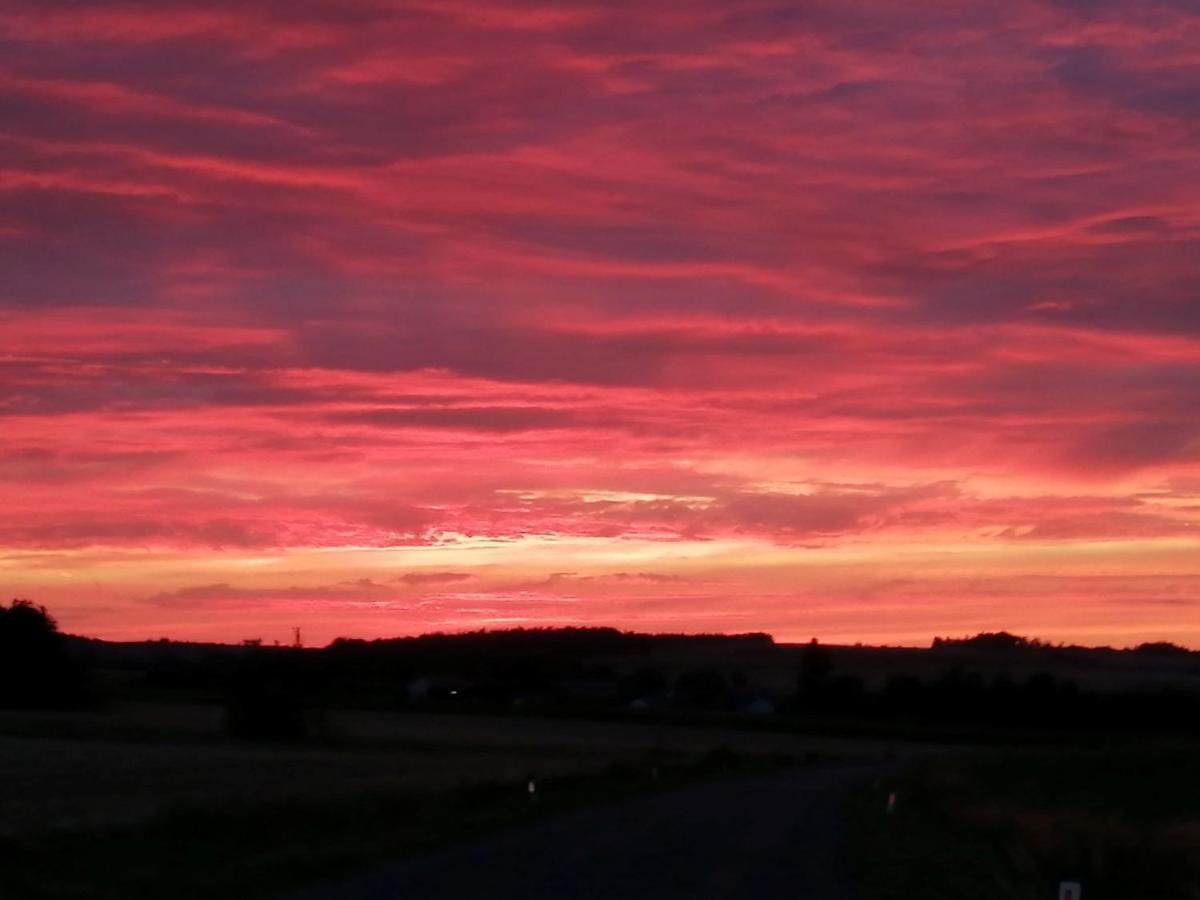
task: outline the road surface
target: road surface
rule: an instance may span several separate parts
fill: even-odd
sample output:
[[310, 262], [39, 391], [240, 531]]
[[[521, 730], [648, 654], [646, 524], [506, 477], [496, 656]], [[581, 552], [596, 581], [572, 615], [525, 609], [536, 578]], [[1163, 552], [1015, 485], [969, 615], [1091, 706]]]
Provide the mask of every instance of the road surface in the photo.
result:
[[321, 886], [296, 895], [296, 900], [585, 900], [783, 900], [849, 900], [854, 894], [844, 861], [844, 805], [853, 787], [876, 772], [863, 766], [813, 768], [697, 786], [602, 807], [578, 811], [466, 845], [393, 864], [345, 882]]

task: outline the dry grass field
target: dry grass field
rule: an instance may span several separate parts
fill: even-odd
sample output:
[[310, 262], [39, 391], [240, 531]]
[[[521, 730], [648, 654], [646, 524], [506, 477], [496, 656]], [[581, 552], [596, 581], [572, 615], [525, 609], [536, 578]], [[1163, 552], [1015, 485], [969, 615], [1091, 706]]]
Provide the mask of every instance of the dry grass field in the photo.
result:
[[8, 787], [0, 796], [0, 836], [34, 832], [50, 828], [91, 828], [142, 821], [164, 812], [292, 800], [318, 800], [373, 792], [434, 792], [464, 785], [520, 781], [532, 772], [541, 777], [596, 772], [616, 763], [661, 759], [685, 761], [721, 747], [738, 753], [878, 757], [884, 748], [876, 742], [648, 724], [589, 722], [509, 717], [342, 711], [329, 713], [330, 742], [295, 745], [235, 741], [222, 736], [220, 708], [197, 704], [125, 703], [102, 710], [73, 713], [0, 712], [0, 781]]

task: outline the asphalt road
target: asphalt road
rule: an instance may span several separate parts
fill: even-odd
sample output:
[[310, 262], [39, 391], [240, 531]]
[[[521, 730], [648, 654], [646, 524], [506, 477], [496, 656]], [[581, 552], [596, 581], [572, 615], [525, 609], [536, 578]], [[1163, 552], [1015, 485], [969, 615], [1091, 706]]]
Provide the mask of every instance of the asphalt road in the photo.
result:
[[297, 900], [589, 900], [683, 900], [850, 900], [854, 895], [844, 861], [844, 806], [851, 789], [875, 770], [845, 766], [810, 769], [703, 785], [614, 805], [575, 812], [471, 844], [394, 864], [345, 882], [320, 887], [297, 895]]

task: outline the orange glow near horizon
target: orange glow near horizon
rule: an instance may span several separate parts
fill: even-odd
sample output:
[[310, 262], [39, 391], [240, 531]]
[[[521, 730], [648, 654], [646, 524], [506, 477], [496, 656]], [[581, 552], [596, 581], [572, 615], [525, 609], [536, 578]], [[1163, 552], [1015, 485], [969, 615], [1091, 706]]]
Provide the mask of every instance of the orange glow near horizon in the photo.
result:
[[0, 3], [0, 97], [0, 592], [47, 605], [68, 631], [116, 639], [286, 640], [298, 625], [309, 642], [490, 627], [589, 624], [649, 631], [768, 631], [781, 640], [925, 644], [934, 636], [1005, 630], [1053, 641], [1121, 645], [1163, 639], [1200, 649], [1200, 158], [1194, 138], [1200, 82], [1200, 15], [1173, 3], [1089, 5], [1058, 0], [911, 8], [888, 3], [660, 3], [636, 9], [579, 2], [222, 3], [85, 0], [66, 9]]

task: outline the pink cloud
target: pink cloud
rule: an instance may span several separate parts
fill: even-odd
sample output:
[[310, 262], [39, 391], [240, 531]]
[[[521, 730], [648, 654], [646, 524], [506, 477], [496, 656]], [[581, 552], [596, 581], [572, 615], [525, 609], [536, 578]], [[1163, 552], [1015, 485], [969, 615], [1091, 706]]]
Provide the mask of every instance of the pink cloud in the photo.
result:
[[[1114, 556], [1128, 579], [1104, 611], [1109, 632], [1175, 628], [1149, 598], [1197, 540], [1200, 283], [1200, 157], [1195, 153], [1200, 17], [1179, 5], [1051, 2], [914, 6], [667, 3], [632, 11], [588, 3], [213, 3], [128, 1], [0, 11], [6, 131], [0, 142], [0, 461], [0, 576], [81, 609], [60, 581], [24, 575], [34, 558], [106, 588], [132, 630], [157, 622], [163, 605], [120, 602], [225, 583], [244, 611], [269, 610], [296, 581], [243, 584], [236, 571], [201, 577], [238, 553], [258, 553], [285, 568], [294, 553], [426, 552], [417, 571], [463, 575], [440, 585], [438, 606], [409, 609], [402, 627], [562, 619], [564, 584], [575, 620], [798, 629], [786, 592], [746, 584], [729, 557], [702, 578], [669, 570], [671, 557], [746, 542], [781, 567], [809, 550], [891, 561], [940, 598], [931, 610], [904, 588], [886, 614], [899, 634], [947, 620], [983, 623], [984, 581], [962, 582], [960, 597], [895, 547], [946, 561], [988, 549], [981, 576], [1011, 579], [1035, 547], [1054, 546], [1073, 559], [1132, 543], [1163, 572]], [[1014, 618], [1054, 623], [1055, 592], [1084, 596], [1077, 584], [1023, 580], [1010, 596]], [[811, 608], [844, 633], [888, 628], [853, 610], [854, 591], [843, 584]], [[311, 585], [384, 583], [405, 593], [439, 586], [346, 565], [311, 575]], [[553, 543], [606, 548], [603, 571], [557, 563]], [[110, 556], [145, 554], [110, 586]], [[158, 563], [180, 556], [180, 569], [168, 585]], [[520, 592], [566, 570], [576, 576]], [[441, 564], [447, 544], [468, 555]]]

